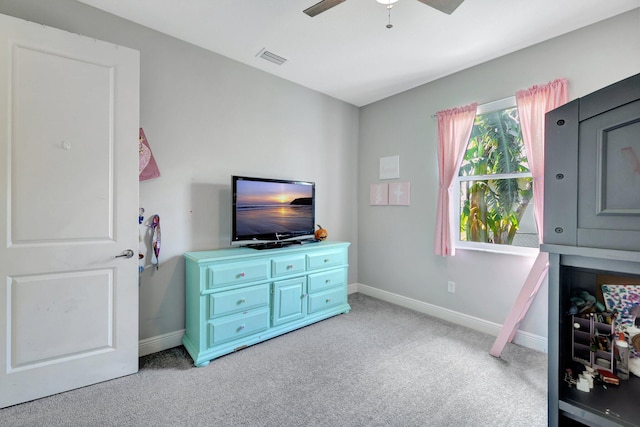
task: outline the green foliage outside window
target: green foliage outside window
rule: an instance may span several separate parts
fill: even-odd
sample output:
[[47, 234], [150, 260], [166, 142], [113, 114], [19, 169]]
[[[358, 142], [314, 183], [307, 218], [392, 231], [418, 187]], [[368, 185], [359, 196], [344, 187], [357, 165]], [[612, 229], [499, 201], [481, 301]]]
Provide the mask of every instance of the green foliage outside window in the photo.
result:
[[459, 172], [461, 185], [460, 240], [465, 241], [511, 245], [518, 229], [523, 215], [533, 195], [532, 182], [521, 134], [517, 108], [511, 108], [503, 110], [477, 115], [464, 158]]

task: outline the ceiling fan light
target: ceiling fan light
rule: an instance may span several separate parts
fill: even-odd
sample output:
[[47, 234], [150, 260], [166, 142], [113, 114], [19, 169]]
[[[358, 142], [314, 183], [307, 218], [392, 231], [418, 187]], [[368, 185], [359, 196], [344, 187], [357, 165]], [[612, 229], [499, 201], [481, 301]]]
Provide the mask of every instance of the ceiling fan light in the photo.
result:
[[398, 1], [399, 0], [376, 0], [378, 3], [389, 6], [392, 5]]

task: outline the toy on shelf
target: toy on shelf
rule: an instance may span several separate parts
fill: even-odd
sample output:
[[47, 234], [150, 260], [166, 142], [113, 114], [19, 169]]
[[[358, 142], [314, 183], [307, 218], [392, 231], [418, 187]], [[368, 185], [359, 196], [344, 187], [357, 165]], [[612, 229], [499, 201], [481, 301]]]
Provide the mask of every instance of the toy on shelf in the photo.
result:
[[[584, 290], [574, 290], [570, 299], [570, 307], [567, 314], [584, 318], [588, 318], [591, 313], [605, 313], [606, 309], [604, 304], [597, 300], [595, 296]], [[608, 322], [604, 317], [600, 321], [603, 323], [611, 323], [611, 317]]]

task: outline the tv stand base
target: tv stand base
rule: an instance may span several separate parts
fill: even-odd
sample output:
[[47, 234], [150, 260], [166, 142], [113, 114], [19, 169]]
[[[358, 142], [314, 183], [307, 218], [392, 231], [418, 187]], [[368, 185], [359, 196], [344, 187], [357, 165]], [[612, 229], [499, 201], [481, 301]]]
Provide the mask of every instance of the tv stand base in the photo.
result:
[[248, 247], [254, 249], [258, 250], [271, 249], [282, 248], [294, 245], [301, 245], [311, 243], [316, 243], [320, 241], [316, 239], [305, 239], [303, 240], [298, 240], [277, 242], [273, 242], [257, 244], [248, 245]]

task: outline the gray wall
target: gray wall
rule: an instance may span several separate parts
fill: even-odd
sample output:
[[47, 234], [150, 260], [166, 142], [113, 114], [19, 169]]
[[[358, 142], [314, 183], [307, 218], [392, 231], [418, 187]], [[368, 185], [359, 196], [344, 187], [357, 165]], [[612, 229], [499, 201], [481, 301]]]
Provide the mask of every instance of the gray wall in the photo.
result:
[[[502, 324], [534, 259], [523, 257], [461, 250], [454, 258], [435, 257], [432, 253], [437, 182], [435, 112], [476, 101], [482, 103], [512, 96], [516, 91], [560, 77], [568, 77], [571, 98], [578, 97], [640, 71], [640, 9], [436, 81], [360, 109], [145, 28], [120, 19], [71, 0], [0, 0], [0, 12], [141, 50], [141, 121], [163, 176], [140, 184], [140, 200], [148, 215], [160, 214], [163, 234], [160, 270], [144, 272], [140, 288], [140, 336], [142, 340], [178, 332], [184, 328], [184, 251], [226, 247], [229, 240], [229, 178], [232, 173], [316, 180], [318, 197], [317, 221], [328, 229], [331, 239], [351, 241], [349, 283], [361, 282], [369, 288], [432, 305], [483, 322]], [[411, 207], [369, 207], [369, 184], [378, 182], [379, 157], [400, 154], [401, 181], [412, 181]], [[521, 329], [537, 336], [546, 337], [546, 288], [542, 289]], [[450, 280], [457, 282], [456, 294], [448, 294], [445, 285]]]
[[[477, 102], [481, 104], [515, 95], [515, 91], [563, 77], [569, 79], [569, 97], [573, 99], [640, 72], [640, 8], [636, 10], [438, 80], [434, 82], [361, 108], [360, 121], [358, 233], [359, 239], [359, 283], [486, 321], [502, 324], [525, 279], [533, 258], [492, 253], [459, 250], [455, 257], [442, 258], [433, 254], [433, 245], [438, 181], [436, 153], [437, 119], [430, 116], [438, 111]], [[379, 157], [400, 155], [400, 181], [411, 181], [411, 207], [378, 207], [369, 205], [369, 184], [381, 182], [378, 178]], [[541, 337], [547, 337], [547, 296], [545, 282], [520, 329]], [[447, 284], [450, 280], [456, 282], [456, 294], [447, 293]]]
[[[0, 12], [140, 50], [141, 54], [141, 122], [161, 172], [161, 177], [140, 183], [140, 203], [147, 215], [160, 214], [162, 230], [162, 245], [159, 270], [147, 269], [143, 274], [140, 287], [140, 340], [180, 332], [184, 327], [184, 271], [183, 252], [230, 246], [230, 175], [235, 174], [316, 181], [317, 207], [316, 220], [327, 229], [331, 240], [350, 241], [350, 283], [357, 282], [357, 180], [358, 108], [247, 66], [97, 10], [72, 0], [0, 0]], [[146, 238], [144, 226], [140, 235]]]

